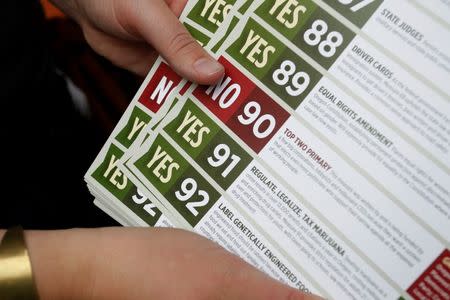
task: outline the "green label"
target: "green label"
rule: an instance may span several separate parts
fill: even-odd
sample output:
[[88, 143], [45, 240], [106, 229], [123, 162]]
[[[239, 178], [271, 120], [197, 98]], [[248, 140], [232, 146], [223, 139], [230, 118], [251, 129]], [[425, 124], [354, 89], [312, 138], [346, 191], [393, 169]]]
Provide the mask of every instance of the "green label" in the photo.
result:
[[161, 216], [162, 214], [160, 210], [141, 192], [137, 188], [134, 184], [131, 189], [129, 194], [121, 201], [139, 217], [150, 226], [154, 226]]
[[210, 37], [209, 37], [203, 33], [193, 27], [185, 22], [183, 24], [189, 32], [199, 43], [202, 47], [203, 47], [209, 43], [210, 39]]
[[293, 109], [296, 109], [306, 97], [322, 77], [322, 74], [289, 49], [287, 47], [278, 60], [262, 80], [262, 82], [274, 92]]
[[199, 165], [225, 190], [230, 186], [243, 171], [251, 161], [252, 157], [233, 140], [228, 134], [221, 130], [208, 145], [196, 160]]
[[93, 178], [115, 196], [119, 200], [150, 226], [154, 226], [162, 214], [160, 210], [147, 198], [142, 193], [137, 190], [137, 188], [117, 167], [118, 160], [122, 157], [123, 153], [119, 148], [112, 144], [111, 145], [103, 162], [92, 174]]
[[236, 1], [237, 0], [199, 0], [195, 5], [189, 14], [188, 13], [188, 18], [209, 31], [215, 33], [218, 28], [224, 20], [232, 8]]
[[253, 19], [249, 19], [241, 34], [231, 46], [226, 51], [237, 61], [259, 79], [262, 79], [284, 50], [286, 46], [277, 39]]
[[138, 169], [155, 188], [162, 194], [166, 193], [183, 173], [189, 165], [188, 163], [162, 136], [158, 135], [155, 139], [147, 152], [137, 160], [134, 164]]
[[233, 17], [227, 30], [223, 37], [213, 46], [211, 50], [213, 53], [217, 53], [217, 52], [225, 41], [233, 29], [235, 28], [239, 21], [239, 18], [235, 17]]
[[[159, 120], [154, 125], [151, 129], [154, 131], [157, 129], [163, 120], [171, 110], [175, 107], [179, 100], [176, 96], [170, 104], [170, 108], [167, 111], [167, 112], [163, 114], [164, 113], [159, 112], [160, 116]], [[151, 135], [149, 134], [147, 134], [147, 137]]]
[[95, 171], [93, 172], [92, 177], [105, 188], [114, 195], [117, 199], [121, 200], [125, 198], [133, 187], [133, 185], [128, 179], [117, 167], [120, 158], [122, 157], [123, 153], [117, 146], [111, 144], [103, 161]]
[[308, 55], [326, 69], [328, 70], [351, 41], [355, 35], [353, 32], [322, 9], [318, 7], [312, 15], [301, 29], [293, 40], [294, 44], [295, 44]]
[[187, 152], [189, 156], [195, 159], [200, 153], [209, 143], [214, 136], [220, 129], [218, 125], [210, 118], [196, 105], [189, 98], [175, 119], [165, 127], [165, 130], [171, 138]]
[[205, 215], [214, 204], [220, 198], [220, 194], [192, 167], [189, 167], [173, 186], [165, 195], [166, 198], [177, 211], [187, 220], [189, 224], [195, 227], [197, 224]]
[[294, 38], [300, 29], [312, 15], [318, 6], [312, 0], [291, 0], [283, 1], [271, 0], [269, 1], [263, 1], [263, 4], [254, 12], [260, 17], [280, 33], [290, 40]]
[[353, 23], [361, 29], [370, 18], [373, 14], [383, 2], [383, 0], [325, 0], [323, 1], [332, 7], [347, 19]]
[[129, 148], [134, 141], [142, 130], [150, 121], [151, 117], [145, 113], [140, 109], [138, 107], [134, 107], [130, 117], [126, 125], [119, 133], [116, 137], [117, 141], [127, 148]]
[[245, 14], [250, 7], [254, 1], [252, 0], [246, 0], [241, 6], [238, 10], [239, 13], [243, 15]]

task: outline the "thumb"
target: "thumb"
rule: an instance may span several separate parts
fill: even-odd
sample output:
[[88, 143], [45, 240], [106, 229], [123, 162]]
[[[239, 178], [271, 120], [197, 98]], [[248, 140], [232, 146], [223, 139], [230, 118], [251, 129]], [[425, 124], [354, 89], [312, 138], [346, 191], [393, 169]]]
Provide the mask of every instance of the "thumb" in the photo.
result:
[[143, 7], [138, 12], [138, 17], [136, 21], [136, 28], [140, 35], [158, 51], [168, 62], [175, 71], [182, 76], [190, 80], [200, 84], [213, 84], [223, 75], [224, 67], [215, 60], [204, 50], [179, 21], [171, 10], [164, 1], [155, 1], [143, 0]]

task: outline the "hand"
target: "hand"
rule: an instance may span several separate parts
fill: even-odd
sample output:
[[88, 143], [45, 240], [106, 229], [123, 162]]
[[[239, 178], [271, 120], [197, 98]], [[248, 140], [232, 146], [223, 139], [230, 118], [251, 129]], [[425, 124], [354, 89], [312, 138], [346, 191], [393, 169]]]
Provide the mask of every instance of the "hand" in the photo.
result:
[[[103, 228], [99, 229], [52, 231], [26, 231], [26, 239], [39, 293], [42, 300], [59, 299], [98, 300], [105, 299], [109, 300], [164, 299], [200, 300], [205, 299], [244, 299], [311, 300], [320, 298], [311, 295], [307, 295], [271, 279], [236, 256], [232, 255], [216, 244], [196, 234], [174, 229]], [[0, 230], [0, 238], [4, 233]]]
[[192, 81], [203, 84], [213, 84], [220, 78], [224, 71], [223, 67], [209, 56], [191, 36], [177, 18], [181, 13], [187, 0], [136, 0], [132, 1], [114, 0], [52, 0], [55, 4], [80, 24], [87, 41], [94, 50], [119, 66], [144, 76], [148, 71], [157, 55], [154, 49], [164, 57], [176, 72]]

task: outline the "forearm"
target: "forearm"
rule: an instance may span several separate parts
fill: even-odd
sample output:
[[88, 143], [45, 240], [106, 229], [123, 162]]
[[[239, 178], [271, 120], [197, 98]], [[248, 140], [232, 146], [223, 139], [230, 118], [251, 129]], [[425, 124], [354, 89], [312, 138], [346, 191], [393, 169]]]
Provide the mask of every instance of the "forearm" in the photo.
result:
[[100, 228], [102, 229], [51, 231], [26, 231], [26, 238], [38, 291], [42, 300], [65, 299], [90, 300], [183, 299], [191, 300], [204, 299], [248, 299], [311, 300], [319, 298], [302, 293], [268, 277], [236, 256], [232, 255], [216, 244], [198, 235], [186, 231], [173, 229], [125, 228]]
[[[95, 250], [89, 241], [94, 238], [91, 232], [84, 230], [61, 230], [57, 231], [25, 231], [25, 238], [32, 266], [35, 283], [41, 300], [62, 299], [87, 299], [92, 288], [90, 283], [94, 275], [92, 262], [95, 261]], [[0, 242], [3, 237], [5, 230], [0, 230]]]

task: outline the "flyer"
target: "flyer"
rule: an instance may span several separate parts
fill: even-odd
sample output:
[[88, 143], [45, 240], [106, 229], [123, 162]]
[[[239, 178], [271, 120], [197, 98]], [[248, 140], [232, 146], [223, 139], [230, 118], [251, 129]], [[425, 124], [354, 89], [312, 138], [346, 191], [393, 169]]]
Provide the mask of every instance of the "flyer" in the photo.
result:
[[[135, 141], [138, 145], [141, 138], [140, 133], [145, 126], [153, 127], [170, 107], [172, 101], [185, 85], [186, 81], [179, 76], [165, 63], [159, 58], [155, 63], [126, 111], [98, 156], [86, 174], [85, 178], [92, 193], [96, 198], [96, 204], [103, 202], [102, 208], [109, 207], [109, 212], [114, 211], [115, 215], [124, 215], [124, 219], [130, 219], [128, 224], [142, 226], [156, 226], [160, 224], [171, 226], [170, 222], [152, 202], [152, 196], [143, 197], [141, 192], [136, 188], [135, 184], [120, 171], [118, 167], [119, 160]], [[228, 1], [206, 2], [189, 1], [186, 6], [180, 18], [193, 36], [204, 46], [220, 40], [221, 34], [217, 32], [219, 28], [227, 26], [234, 13], [238, 9], [242, 10], [248, 8], [252, 1], [241, 1], [232, 0]]]
[[[149, 198], [175, 226], [192, 230], [213, 240], [275, 278], [307, 292], [313, 292], [330, 299], [448, 299], [450, 294], [450, 102], [450, 29], [448, 22], [449, 10], [444, 1], [420, 2], [416, 1], [376, 0], [350, 1], [345, 0], [307, 1], [274, 0], [251, 3], [238, 18], [230, 17], [228, 27], [218, 30], [224, 34], [216, 39], [211, 52], [225, 67], [225, 76], [214, 86], [183, 85], [178, 91], [178, 101], [140, 134], [141, 138], [129, 151], [117, 170], [133, 180], [142, 197]], [[197, 16], [206, 6], [207, 2], [198, 1]], [[204, 30], [199, 21], [193, 28]]]

